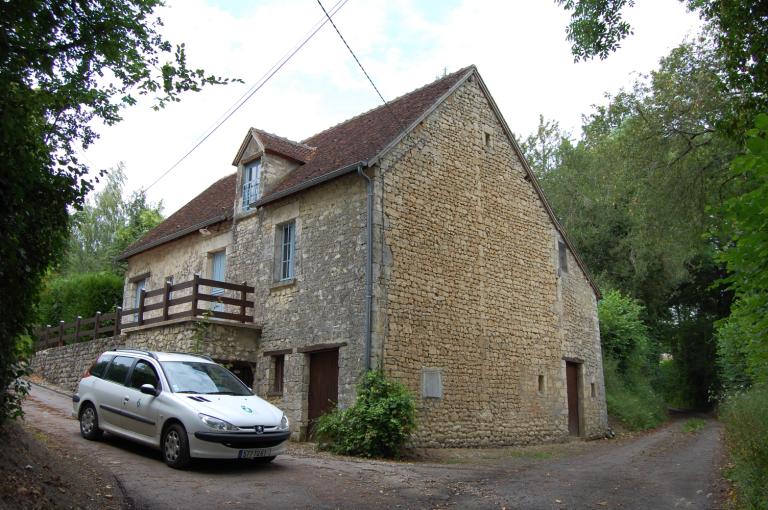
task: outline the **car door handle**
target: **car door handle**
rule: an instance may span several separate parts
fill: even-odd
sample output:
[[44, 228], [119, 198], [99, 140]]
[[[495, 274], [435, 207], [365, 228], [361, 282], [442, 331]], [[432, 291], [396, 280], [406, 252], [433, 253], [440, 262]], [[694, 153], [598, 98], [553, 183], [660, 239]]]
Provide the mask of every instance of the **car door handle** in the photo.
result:
[[125, 396], [123, 400], [124, 403], [126, 403], [130, 401], [130, 397], [129, 396]]

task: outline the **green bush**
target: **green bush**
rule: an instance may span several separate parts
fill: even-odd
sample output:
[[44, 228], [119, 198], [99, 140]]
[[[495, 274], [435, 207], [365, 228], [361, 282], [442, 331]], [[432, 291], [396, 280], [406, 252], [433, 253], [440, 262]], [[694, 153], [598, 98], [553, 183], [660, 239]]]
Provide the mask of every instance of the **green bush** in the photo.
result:
[[621, 373], [629, 369], [629, 357], [648, 354], [650, 341], [647, 327], [641, 318], [644, 308], [640, 302], [629, 297], [623, 296], [616, 289], [606, 292], [599, 304], [599, 316], [601, 336], [601, 343], [604, 354], [610, 357], [618, 362], [618, 367]]
[[398, 455], [415, 428], [415, 405], [413, 397], [405, 386], [384, 376], [382, 371], [370, 371], [364, 375], [362, 382], [357, 386], [357, 399], [354, 405], [346, 409], [337, 409], [321, 417], [318, 421], [315, 432], [319, 448], [342, 454], [369, 457], [392, 457]]
[[98, 272], [81, 274], [65, 277], [56, 276], [47, 280], [41, 293], [38, 308], [38, 324], [43, 325], [49, 324], [54, 325], [61, 320], [68, 322], [75, 320], [78, 315], [84, 318], [94, 316], [97, 311], [104, 313], [114, 310], [117, 304], [122, 301], [123, 281], [121, 277], [109, 272]]
[[760, 385], [750, 390], [727, 398], [720, 408], [720, 417], [725, 426], [727, 439], [734, 466], [729, 475], [737, 490], [738, 508], [749, 509], [768, 509], [768, 386]]
[[666, 418], [666, 412], [663, 400], [652, 388], [647, 378], [640, 371], [632, 371], [623, 374], [618, 371], [618, 365], [617, 361], [607, 357], [604, 364], [606, 391], [606, 401], [608, 408], [608, 413], [619, 420], [630, 430], [643, 430], [655, 427], [661, 424]]
[[26, 335], [21, 335], [17, 341], [12, 352], [14, 362], [2, 364], [2, 369], [5, 373], [0, 374], [0, 381], [11, 381], [5, 391], [0, 391], [0, 423], [7, 419], [13, 420], [24, 417], [24, 411], [21, 406], [22, 403], [29, 393], [30, 387], [29, 382], [22, 378], [27, 376], [32, 372], [27, 361], [32, 343], [31, 339]]
[[662, 397], [655, 391], [650, 382], [658, 370], [657, 355], [651, 351], [648, 329], [641, 319], [645, 309], [638, 301], [622, 295], [617, 291], [607, 291], [598, 307], [603, 355], [608, 413], [619, 420], [630, 430], [642, 430], [657, 426], [664, 421], [666, 414]]

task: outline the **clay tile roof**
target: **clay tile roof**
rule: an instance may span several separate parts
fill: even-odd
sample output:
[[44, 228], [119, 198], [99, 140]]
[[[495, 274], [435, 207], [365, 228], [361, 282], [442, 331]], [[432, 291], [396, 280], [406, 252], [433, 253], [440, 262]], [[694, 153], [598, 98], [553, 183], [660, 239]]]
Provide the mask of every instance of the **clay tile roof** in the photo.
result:
[[259, 139], [264, 147], [265, 151], [270, 151], [290, 158], [302, 163], [306, 163], [313, 159], [316, 152], [316, 148], [297, 142], [288, 139], [256, 128], [251, 128], [252, 133]]
[[471, 67], [467, 67], [443, 77], [431, 83], [393, 100], [386, 105], [380, 106], [303, 140], [303, 144], [316, 148], [316, 155], [311, 161], [293, 171], [268, 195], [262, 198], [267, 201], [272, 196], [339, 169], [372, 158], [377, 155], [392, 142], [468, 73]]
[[195, 231], [200, 228], [226, 220], [232, 217], [236, 186], [236, 172], [217, 181], [126, 249], [118, 258], [122, 260], [130, 256]]
[[[292, 193], [314, 180], [321, 181], [324, 176], [332, 177], [335, 171], [375, 157], [406, 131], [474, 68], [470, 66], [450, 74], [374, 109], [352, 118], [306, 139], [299, 143], [255, 128], [251, 128], [251, 134], [259, 139], [265, 150], [291, 158], [303, 164], [294, 170], [274, 189], [258, 202], [268, 202], [272, 199]], [[216, 182], [128, 248], [118, 259], [124, 259], [153, 247], [183, 236], [205, 226], [220, 222], [232, 217], [236, 190], [236, 173]], [[238, 155], [242, 154], [245, 141]]]

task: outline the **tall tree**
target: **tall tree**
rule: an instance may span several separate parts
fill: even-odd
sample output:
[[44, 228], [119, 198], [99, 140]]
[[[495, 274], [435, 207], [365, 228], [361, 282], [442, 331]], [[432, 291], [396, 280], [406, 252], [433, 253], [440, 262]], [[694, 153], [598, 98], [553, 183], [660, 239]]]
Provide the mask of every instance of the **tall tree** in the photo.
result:
[[[723, 227], [726, 235], [731, 241], [720, 254], [720, 259], [726, 263], [731, 276], [726, 279], [737, 296], [732, 315], [720, 325], [718, 333], [724, 371], [729, 385], [735, 388], [753, 382], [768, 382], [768, 205], [768, 118], [768, 114], [762, 114], [757, 117], [754, 128], [747, 133], [747, 152], [734, 160], [731, 168], [732, 176], [740, 182], [740, 192], [723, 203], [722, 212], [726, 220]], [[733, 362], [737, 367], [727, 365]]]
[[[738, 105], [722, 126], [733, 136], [739, 135], [751, 122], [755, 112], [768, 110], [768, 3], [763, 0], [682, 0], [691, 11], [697, 12], [706, 25], [706, 31], [721, 59], [721, 64], [725, 74], [723, 83]], [[572, 51], [576, 61], [597, 57], [604, 59], [619, 47], [622, 41], [632, 33], [631, 27], [623, 16], [625, 10], [635, 4], [634, 0], [554, 0], [572, 13], [570, 23], [566, 30], [567, 38], [572, 44]]]
[[162, 221], [162, 204], [153, 204], [147, 201], [145, 192], [141, 191], [134, 192], [127, 198], [123, 196], [125, 177], [122, 163], [108, 172], [105, 186], [83, 205], [82, 209], [71, 214], [70, 238], [61, 266], [61, 273], [66, 276], [81, 273], [105, 271], [121, 272], [121, 267], [115, 259], [128, 245]]
[[[564, 133], [540, 129], [522, 147], [527, 148], [548, 198], [603, 289], [615, 288], [641, 301], [653, 337], [675, 356], [675, 364], [683, 373], [679, 379], [689, 386], [679, 394], [691, 404], [705, 405], [710, 389], [716, 389], [718, 379], [710, 361], [714, 354], [713, 323], [728, 314], [731, 295], [711, 285], [723, 275], [723, 266], [714, 261], [718, 241], [707, 234], [721, 219], [710, 211], [735, 193], [727, 165], [741, 148], [715, 127], [732, 113], [733, 102], [723, 85], [721, 58], [705, 40], [679, 46], [663, 59], [658, 69], [587, 116], [579, 142], [571, 144]], [[557, 155], [548, 159], [559, 163], [548, 169], [539, 154], [553, 152]], [[550, 146], [546, 151], [537, 148], [540, 142]]]
[[[0, 331], [0, 388], [6, 388], [12, 376], [11, 367], [17, 356], [15, 349], [16, 340], [29, 322], [32, 307], [44, 272], [64, 247], [67, 233], [68, 206], [80, 207], [91, 185], [87, 177], [90, 169], [77, 156], [77, 150], [88, 147], [98, 136], [92, 127], [96, 119], [109, 126], [119, 121], [121, 109], [136, 103], [137, 94], [155, 97], [154, 108], [161, 108], [170, 101], [178, 101], [183, 92], [200, 90], [204, 86], [228, 81], [188, 67], [184, 45], [173, 46], [158, 33], [162, 22], [152, 14], [162, 0], [8, 0], [0, 3], [0, 95], [3, 99], [0, 113], [0, 231], [3, 241], [0, 245]], [[5, 409], [7, 393], [0, 393], [0, 409]]]

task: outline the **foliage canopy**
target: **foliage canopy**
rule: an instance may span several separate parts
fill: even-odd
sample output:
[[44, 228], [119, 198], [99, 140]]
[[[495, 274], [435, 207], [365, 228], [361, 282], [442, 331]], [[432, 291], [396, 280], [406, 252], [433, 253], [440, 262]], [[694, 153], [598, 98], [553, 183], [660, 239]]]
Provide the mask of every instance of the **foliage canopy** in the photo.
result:
[[0, 246], [0, 375], [0, 388], [5, 388], [10, 380], [9, 364], [16, 360], [15, 342], [30, 322], [32, 309], [43, 274], [61, 252], [66, 242], [69, 205], [79, 208], [92, 185], [88, 178], [90, 168], [77, 157], [77, 151], [88, 147], [98, 136], [93, 127], [99, 121], [108, 126], [118, 122], [122, 108], [135, 104], [137, 96], [148, 95], [154, 98], [154, 108], [161, 108], [169, 102], [178, 101], [182, 93], [229, 81], [188, 67], [184, 45], [174, 47], [160, 35], [161, 21], [153, 17], [153, 11], [162, 4], [160, 0], [101, 0], [84, 2], [57, 0], [7, 0], [0, 6], [0, 95], [3, 99], [0, 121], [0, 233], [4, 241]]

